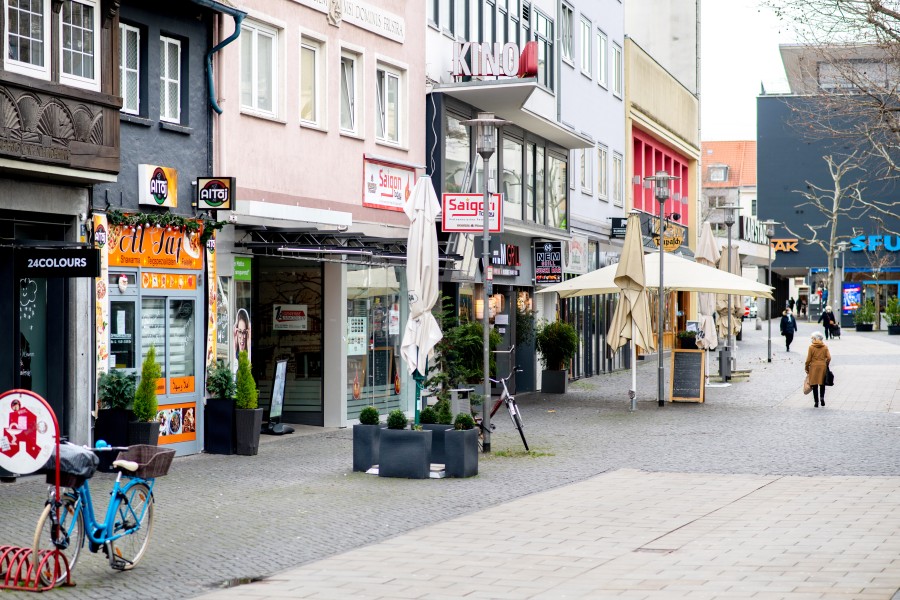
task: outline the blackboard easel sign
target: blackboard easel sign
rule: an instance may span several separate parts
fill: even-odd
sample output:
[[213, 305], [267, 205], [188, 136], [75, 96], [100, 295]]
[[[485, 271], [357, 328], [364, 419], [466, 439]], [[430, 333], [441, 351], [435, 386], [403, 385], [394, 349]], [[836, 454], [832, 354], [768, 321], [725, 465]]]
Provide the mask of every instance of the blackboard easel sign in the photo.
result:
[[276, 363], [273, 381], [268, 423], [263, 430], [264, 433], [276, 435], [282, 435], [288, 433], [293, 433], [294, 429], [287, 425], [281, 423], [283, 408], [285, 381], [288, 360], [280, 360]]
[[704, 350], [676, 350], [672, 349], [672, 370], [670, 392], [670, 401], [698, 402], [702, 404], [705, 400], [705, 369]]

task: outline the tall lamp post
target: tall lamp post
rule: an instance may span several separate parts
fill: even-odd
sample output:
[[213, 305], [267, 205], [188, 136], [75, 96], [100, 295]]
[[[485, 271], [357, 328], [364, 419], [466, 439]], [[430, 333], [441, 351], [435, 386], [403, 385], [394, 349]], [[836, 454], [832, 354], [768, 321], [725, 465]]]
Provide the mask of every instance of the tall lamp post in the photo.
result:
[[[775, 233], [774, 226], [781, 223], [770, 220], [760, 223], [766, 226], [766, 233], [768, 244], [768, 261], [767, 284], [771, 289], [772, 254], [772, 246], [771, 239]], [[772, 300], [770, 297], [767, 301], [768, 340], [767, 362], [772, 362], [772, 337], [771, 333], [772, 329], [771, 320], [772, 322]]]
[[476, 152], [483, 158], [483, 207], [482, 258], [484, 271], [483, 280], [483, 307], [482, 311], [483, 339], [483, 374], [485, 399], [482, 404], [483, 448], [484, 453], [490, 452], [490, 393], [491, 387], [490, 376], [490, 349], [489, 345], [490, 329], [489, 299], [492, 294], [492, 269], [490, 257], [490, 194], [488, 189], [489, 169], [489, 160], [496, 150], [497, 144], [496, 128], [506, 124], [505, 120], [495, 118], [493, 113], [480, 112], [476, 119], [462, 121], [463, 125], [475, 127]]
[[[720, 353], [720, 375], [724, 381], [731, 379], [731, 357], [732, 335], [732, 294], [727, 294], [727, 320], [726, 324], [727, 332], [726, 345]], [[734, 211], [740, 210], [740, 206], [730, 204], [720, 207], [725, 211], [724, 220], [727, 230], [727, 258], [728, 272], [732, 271], [732, 244], [731, 231], [735, 221]]]
[[659, 228], [658, 232], [659, 248], [659, 270], [657, 344], [658, 368], [658, 406], [663, 407], [665, 403], [665, 378], [663, 362], [663, 342], [665, 301], [664, 286], [664, 260], [665, 250], [664, 243], [665, 221], [665, 202], [670, 198], [669, 181], [681, 179], [671, 175], [664, 171], [657, 171], [655, 175], [644, 178], [644, 187], [654, 187], [654, 195], [659, 204]]
[[[835, 277], [833, 296], [831, 303], [834, 304], [838, 302], [837, 309], [838, 307], [837, 319], [840, 320], [843, 313], [843, 294], [842, 285], [845, 278], [845, 253], [849, 244], [847, 241], [842, 241], [837, 243], [837, 249], [841, 257], [841, 264], [840, 279]], [[842, 325], [840, 322], [838, 325]]]

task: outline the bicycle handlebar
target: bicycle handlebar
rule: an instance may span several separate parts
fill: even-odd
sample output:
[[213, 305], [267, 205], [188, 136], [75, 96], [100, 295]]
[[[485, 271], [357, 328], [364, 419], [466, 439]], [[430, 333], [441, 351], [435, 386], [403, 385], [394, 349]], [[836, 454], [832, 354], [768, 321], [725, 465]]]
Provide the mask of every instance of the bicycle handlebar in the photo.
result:
[[501, 381], [505, 382], [509, 380], [514, 374], [519, 372], [523, 372], [523, 369], [516, 368], [507, 375], [507, 377], [500, 379], [495, 379], [489, 378], [489, 380], [493, 383], [500, 383]]
[[515, 344], [514, 344], [507, 350], [494, 350], [491, 352], [496, 353], [502, 353], [507, 354], [512, 353], [515, 348]]

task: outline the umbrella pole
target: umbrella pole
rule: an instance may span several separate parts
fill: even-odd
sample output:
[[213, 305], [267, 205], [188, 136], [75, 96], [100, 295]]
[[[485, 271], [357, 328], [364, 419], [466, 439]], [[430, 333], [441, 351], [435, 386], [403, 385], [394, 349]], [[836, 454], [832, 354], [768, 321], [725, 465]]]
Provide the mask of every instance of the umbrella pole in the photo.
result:
[[634, 322], [632, 319], [632, 328], [631, 351], [632, 383], [629, 395], [631, 402], [631, 411], [635, 411], [637, 409], [636, 400], [636, 347], [635, 341], [636, 337], [636, 327]]
[[[420, 412], [421, 392], [423, 383], [426, 377], [423, 375], [416, 369], [413, 374], [416, 385], [415, 392], [415, 401], [414, 424], [419, 426]], [[426, 361], [426, 373], [427, 371], [427, 359]]]

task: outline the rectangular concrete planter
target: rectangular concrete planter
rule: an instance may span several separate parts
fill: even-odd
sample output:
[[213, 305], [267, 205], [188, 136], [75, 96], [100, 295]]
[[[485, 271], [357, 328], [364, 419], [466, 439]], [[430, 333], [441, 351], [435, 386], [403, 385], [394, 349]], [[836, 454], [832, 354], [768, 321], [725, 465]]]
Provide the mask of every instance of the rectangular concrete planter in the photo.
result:
[[228, 455], [234, 454], [235, 440], [235, 404], [233, 399], [208, 398], [206, 402], [204, 414], [204, 452]]
[[445, 444], [445, 476], [458, 478], [471, 477], [478, 474], [478, 429], [462, 430], [450, 430], [445, 432], [444, 436]]
[[236, 452], [238, 455], [255, 456], [258, 452], [261, 431], [263, 408], [255, 409], [235, 409], [235, 424]]
[[147, 422], [133, 421], [128, 423], [128, 445], [158, 445], [159, 428], [160, 424], [156, 421]]
[[445, 431], [452, 429], [452, 425], [446, 424], [421, 424], [423, 430], [432, 431], [432, 441], [430, 462], [444, 464], [445, 462]]
[[557, 370], [544, 370], [542, 373], [542, 382], [541, 391], [545, 393], [552, 393], [563, 394], [567, 392], [568, 374], [567, 370], [555, 371]]
[[425, 431], [385, 429], [380, 432], [379, 449], [379, 477], [388, 477], [422, 479], [428, 478], [430, 473], [430, 462], [432, 439], [432, 431]]
[[371, 425], [357, 424], [353, 426], [353, 472], [364, 472], [379, 462], [380, 433], [382, 430], [382, 425]]

